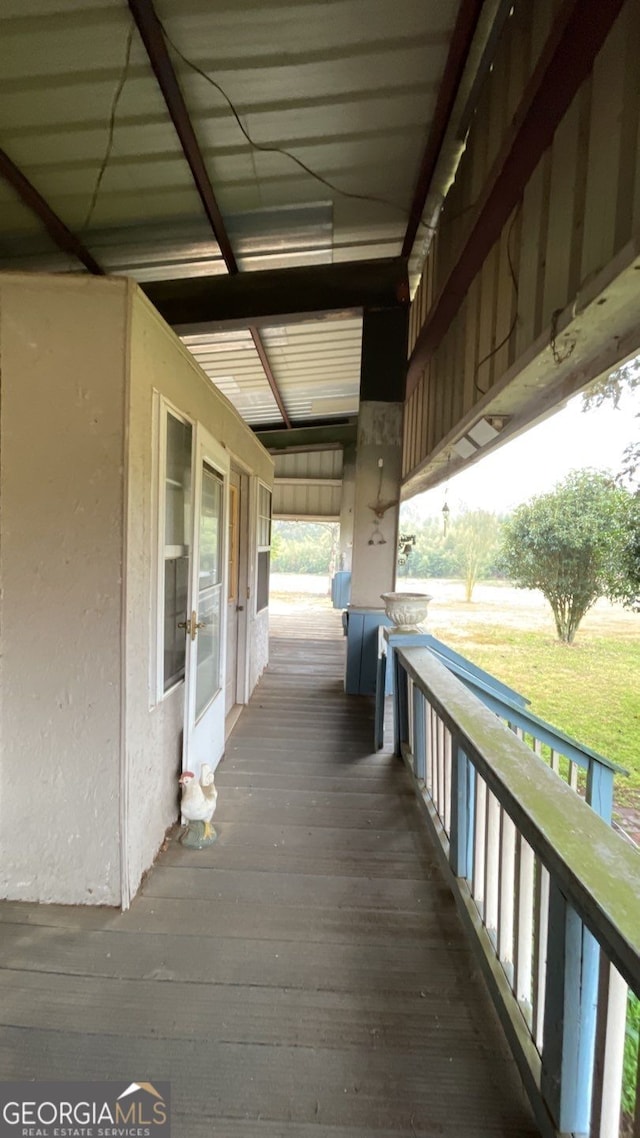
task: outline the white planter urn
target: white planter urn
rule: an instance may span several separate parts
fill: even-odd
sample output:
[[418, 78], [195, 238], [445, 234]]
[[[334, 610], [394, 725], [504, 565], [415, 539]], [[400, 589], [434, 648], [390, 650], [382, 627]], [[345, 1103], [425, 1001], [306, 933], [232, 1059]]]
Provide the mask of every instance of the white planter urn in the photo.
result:
[[404, 592], [391, 592], [380, 595], [384, 602], [386, 614], [396, 627], [398, 632], [414, 632], [419, 631], [419, 626], [425, 621], [427, 616], [428, 604], [432, 597], [426, 593]]

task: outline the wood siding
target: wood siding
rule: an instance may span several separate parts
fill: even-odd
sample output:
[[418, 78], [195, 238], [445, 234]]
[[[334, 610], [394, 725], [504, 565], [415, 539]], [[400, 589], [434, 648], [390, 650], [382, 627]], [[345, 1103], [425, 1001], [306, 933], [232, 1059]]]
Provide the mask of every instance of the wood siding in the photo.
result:
[[[602, 276], [603, 288], [637, 257], [640, 214], [639, 112], [640, 108], [640, 4], [633, 0], [625, 4], [597, 57], [592, 71], [577, 93], [506, 224], [472, 282], [446, 334], [418, 375], [410, 379], [405, 420], [403, 479], [414, 491], [439, 480], [449, 447], [481, 413], [514, 416], [513, 430], [592, 378], [604, 364], [598, 351], [607, 338], [619, 338], [619, 359], [637, 346], [613, 321], [613, 303], [607, 310], [613, 322], [604, 324], [587, 350], [580, 352], [584, 329], [573, 330], [572, 321], [590, 287]], [[487, 77], [453, 186], [448, 195], [411, 309], [409, 348], [410, 356], [474, 224], [477, 203], [561, 6], [557, 0], [518, 0], [501, 36], [492, 71]], [[514, 394], [514, 382], [535, 357], [539, 358], [535, 389]], [[554, 332], [558, 340], [558, 352], [550, 350]], [[630, 279], [639, 301], [640, 283]]]

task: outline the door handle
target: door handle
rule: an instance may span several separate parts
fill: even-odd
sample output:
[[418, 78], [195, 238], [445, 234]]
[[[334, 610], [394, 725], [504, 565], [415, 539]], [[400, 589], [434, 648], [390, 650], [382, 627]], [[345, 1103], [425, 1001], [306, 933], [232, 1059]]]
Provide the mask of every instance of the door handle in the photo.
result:
[[190, 634], [192, 641], [195, 640], [198, 630], [205, 627], [206, 622], [198, 622], [196, 612], [194, 609], [189, 620], [178, 622], [177, 627], [183, 629]]

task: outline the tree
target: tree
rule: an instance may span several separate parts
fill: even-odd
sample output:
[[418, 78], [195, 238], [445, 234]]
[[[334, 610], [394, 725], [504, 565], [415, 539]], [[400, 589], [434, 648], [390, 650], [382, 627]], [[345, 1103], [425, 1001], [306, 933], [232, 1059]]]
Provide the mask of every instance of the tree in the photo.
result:
[[551, 606], [559, 639], [568, 644], [572, 644], [581, 619], [600, 596], [630, 601], [635, 588], [630, 573], [630, 549], [639, 519], [638, 503], [629, 492], [616, 484], [610, 475], [597, 471], [585, 470], [573, 472], [551, 492], [535, 498], [519, 507], [504, 526], [502, 562], [506, 573], [518, 588], [540, 589]]
[[467, 510], [454, 520], [448, 544], [452, 553], [454, 568], [463, 578], [465, 587], [465, 601], [471, 602], [474, 588], [477, 582], [489, 569], [499, 547], [500, 521], [496, 515], [484, 510]]
[[[602, 377], [589, 387], [583, 397], [583, 410], [588, 411], [609, 403], [618, 409], [622, 397], [626, 391], [634, 390], [640, 387], [640, 356], [628, 361], [611, 373]], [[618, 479], [621, 483], [637, 489], [640, 478], [640, 442], [634, 442], [627, 447], [623, 455], [623, 466]]]

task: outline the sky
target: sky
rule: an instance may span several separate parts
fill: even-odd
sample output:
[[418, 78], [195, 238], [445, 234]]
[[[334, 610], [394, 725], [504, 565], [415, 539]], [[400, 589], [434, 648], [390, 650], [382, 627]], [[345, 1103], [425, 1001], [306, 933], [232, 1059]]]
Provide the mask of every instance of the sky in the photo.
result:
[[[586, 412], [582, 410], [582, 395], [574, 396], [563, 409], [449, 480], [447, 488], [447, 501], [452, 513], [465, 507], [505, 514], [533, 496], [549, 491], [572, 470], [587, 467], [618, 472], [625, 448], [640, 437], [640, 387], [626, 394], [617, 409], [608, 405]], [[418, 507], [420, 517], [439, 516], [444, 502], [445, 484], [408, 500], [413, 512]]]

